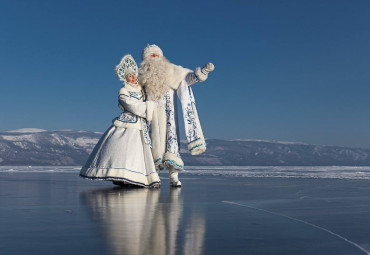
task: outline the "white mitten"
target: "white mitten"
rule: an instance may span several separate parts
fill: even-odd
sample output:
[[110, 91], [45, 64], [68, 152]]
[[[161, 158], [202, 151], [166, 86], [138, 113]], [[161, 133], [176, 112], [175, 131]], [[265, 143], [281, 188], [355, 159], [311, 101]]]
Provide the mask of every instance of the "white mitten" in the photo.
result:
[[212, 72], [214, 70], [214, 66], [213, 64], [209, 62], [204, 67], [200, 68], [196, 68], [195, 73], [195, 74], [200, 82], [205, 81], [208, 77], [208, 73]]
[[214, 70], [214, 66], [213, 63], [210, 62], [208, 63], [203, 67], [202, 67], [201, 71], [205, 74], [207, 74], [213, 71]]

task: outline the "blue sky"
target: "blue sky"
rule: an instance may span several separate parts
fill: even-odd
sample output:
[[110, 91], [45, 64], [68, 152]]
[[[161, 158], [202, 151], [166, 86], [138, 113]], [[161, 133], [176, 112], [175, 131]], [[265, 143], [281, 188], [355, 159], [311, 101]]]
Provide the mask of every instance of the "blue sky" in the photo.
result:
[[118, 115], [117, 94], [121, 84], [114, 74], [114, 68], [124, 54], [131, 53], [138, 63], [143, 48], [148, 43], [155, 43], [162, 48], [166, 57], [172, 62], [192, 69], [211, 61], [217, 66], [207, 81], [193, 86], [200, 117], [206, 137], [225, 139], [260, 139], [296, 141], [318, 144], [370, 147], [370, 73], [370, 1], [294, 1], [273, 0], [269, 1], [17, 1], [1, 1], [0, 16], [0, 130], [4, 131], [18, 128], [31, 127], [53, 130], [66, 129], [102, 131], [109, 127], [111, 119]]

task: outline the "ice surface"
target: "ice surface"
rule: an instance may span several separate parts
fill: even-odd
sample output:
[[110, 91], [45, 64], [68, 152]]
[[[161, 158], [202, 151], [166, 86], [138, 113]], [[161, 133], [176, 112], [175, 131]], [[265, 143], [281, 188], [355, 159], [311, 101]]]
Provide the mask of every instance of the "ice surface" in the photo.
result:
[[[242, 177], [250, 177], [299, 178], [350, 179], [354, 180], [361, 179], [370, 179], [370, 167], [358, 167], [350, 166], [346, 167], [340, 166], [292, 166], [279, 166], [273, 167], [269, 166], [263, 167], [265, 166], [187, 166], [182, 174], [204, 175], [219, 176]], [[44, 172], [77, 172], [82, 168], [79, 166], [0, 166], [0, 172], [33, 172], [37, 173]]]
[[[1, 254], [22, 255], [51, 254], [55, 255], [76, 254], [104, 255], [141, 254], [161, 255], [166, 254], [190, 254], [194, 255], [207, 254], [246, 254], [250, 255], [273, 254], [295, 255], [300, 254], [326, 255], [330, 254], [343, 255], [370, 254], [370, 240], [369, 236], [370, 222], [370, 180], [358, 180], [290, 178], [251, 178], [227, 176], [216, 177], [208, 175], [201, 176], [188, 173], [181, 176], [183, 188], [169, 188], [168, 172], [161, 172], [162, 185], [160, 189], [139, 189], [114, 187], [111, 182], [95, 181], [86, 180], [78, 177], [78, 167], [10, 167], [1, 169], [9, 171], [0, 173], [0, 240]], [[230, 167], [229, 171], [236, 171], [241, 168]], [[21, 170], [42, 172], [16, 172]], [[214, 171], [223, 170], [209, 168]]]
[[273, 167], [269, 166], [226, 166], [220, 167], [208, 166], [194, 166], [192, 167], [187, 167], [186, 172], [191, 174], [202, 175], [224, 176], [247, 177], [265, 177], [288, 178], [326, 178], [333, 179], [331, 178], [340, 179], [370, 179], [370, 167], [358, 167], [350, 166], [346, 167], [340, 166], [280, 166]]

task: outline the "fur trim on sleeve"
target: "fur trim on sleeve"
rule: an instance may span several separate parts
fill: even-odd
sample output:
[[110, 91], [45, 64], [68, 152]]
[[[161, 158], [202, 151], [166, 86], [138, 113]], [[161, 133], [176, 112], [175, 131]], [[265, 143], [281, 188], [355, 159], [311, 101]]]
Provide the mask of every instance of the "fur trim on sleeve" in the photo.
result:
[[170, 168], [170, 167], [179, 171], [183, 171], [184, 169], [184, 164], [181, 158], [177, 157], [175, 154], [168, 152], [167, 151], [164, 155], [164, 159], [163, 160], [166, 167]]
[[153, 113], [157, 105], [157, 103], [153, 101], [146, 101], [146, 108], [147, 106], [146, 113], [146, 117], [147, 121], [152, 121], [153, 115]]
[[202, 82], [204, 81], [208, 78], [208, 74], [205, 74], [202, 72], [200, 67], [199, 67], [197, 68], [196, 68], [195, 72], [194, 72], [197, 77], [201, 83]]

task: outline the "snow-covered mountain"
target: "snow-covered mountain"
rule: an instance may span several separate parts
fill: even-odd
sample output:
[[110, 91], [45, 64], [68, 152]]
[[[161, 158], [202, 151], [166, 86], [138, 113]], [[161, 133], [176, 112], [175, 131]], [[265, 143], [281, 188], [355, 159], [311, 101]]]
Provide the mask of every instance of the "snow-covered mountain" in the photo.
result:
[[37, 129], [20, 129], [4, 132], [0, 132], [0, 165], [80, 165], [84, 163], [100, 137], [102, 133], [95, 132], [63, 130], [57, 131], [49, 131]]
[[370, 149], [352, 148], [336, 146], [327, 146], [313, 145], [301, 143], [275, 141], [253, 140], [227, 140], [207, 139], [207, 151], [201, 155], [195, 156], [188, 154], [183, 154], [183, 158], [184, 162], [188, 162], [192, 165], [230, 165], [239, 166], [243, 165], [250, 166], [370, 166]]
[[[207, 152], [197, 156], [192, 156], [187, 152], [186, 145], [183, 141], [180, 148], [185, 165], [207, 165], [220, 166], [224, 165], [279, 166], [316, 166], [320, 165], [325, 166], [329, 165], [366, 166], [370, 166], [370, 149], [366, 149], [331, 146], [322, 146], [300, 143], [257, 140], [229, 140], [207, 139]], [[19, 129], [14, 131], [0, 132], [0, 165], [82, 165], [103, 133], [96, 132], [66, 130], [52, 131], [48, 131], [40, 129]]]

